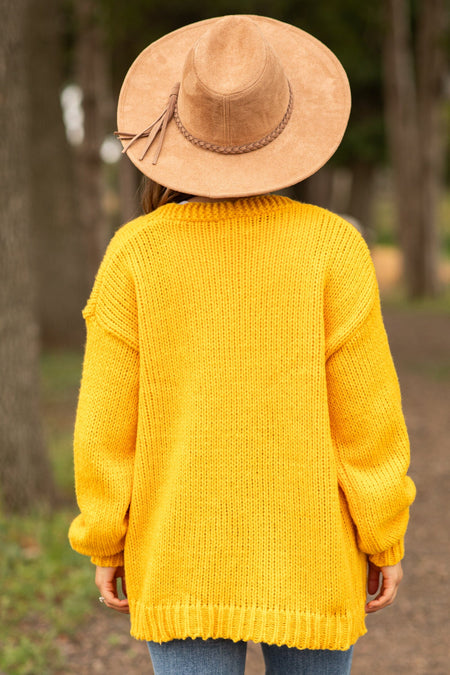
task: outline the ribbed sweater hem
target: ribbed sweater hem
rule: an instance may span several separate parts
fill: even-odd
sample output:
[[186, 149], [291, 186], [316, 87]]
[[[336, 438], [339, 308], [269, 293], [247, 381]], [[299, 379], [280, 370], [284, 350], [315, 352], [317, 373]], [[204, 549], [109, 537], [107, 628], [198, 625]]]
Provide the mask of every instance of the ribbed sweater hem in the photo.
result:
[[337, 616], [325, 616], [286, 610], [276, 610], [253, 607], [220, 606], [214, 605], [164, 605], [148, 607], [139, 602], [130, 601], [131, 615], [131, 635], [137, 639], [162, 643], [174, 639], [197, 638], [227, 638], [236, 642], [241, 640], [281, 645], [303, 649], [317, 649], [346, 650], [367, 632], [363, 615], [355, 616], [350, 614]]

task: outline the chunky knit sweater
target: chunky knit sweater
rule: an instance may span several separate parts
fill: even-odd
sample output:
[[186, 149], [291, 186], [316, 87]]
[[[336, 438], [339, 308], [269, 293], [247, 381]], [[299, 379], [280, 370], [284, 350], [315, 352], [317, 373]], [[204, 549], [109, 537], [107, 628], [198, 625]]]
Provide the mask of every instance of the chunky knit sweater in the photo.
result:
[[187, 637], [219, 637], [315, 649], [346, 649], [365, 633], [367, 557], [379, 566], [396, 564], [403, 556], [409, 508], [416, 491], [408, 475], [409, 447], [398, 382], [382, 318], [377, 281], [367, 244], [352, 224], [323, 209], [272, 195], [212, 203], [168, 204], [121, 227], [110, 242], [83, 314], [88, 330], [74, 436], [76, 489], [80, 512], [71, 525], [69, 537], [73, 548], [101, 566], [125, 565], [133, 637], [160, 642]]

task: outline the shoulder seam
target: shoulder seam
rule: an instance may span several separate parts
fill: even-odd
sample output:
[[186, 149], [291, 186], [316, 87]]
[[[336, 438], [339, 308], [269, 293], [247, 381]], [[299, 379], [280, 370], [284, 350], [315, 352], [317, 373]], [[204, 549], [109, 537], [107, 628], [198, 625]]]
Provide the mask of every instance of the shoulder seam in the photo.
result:
[[[340, 223], [345, 229], [344, 239], [347, 245], [357, 252], [369, 273], [368, 282], [370, 284], [364, 291], [365, 298], [361, 298], [362, 302], [362, 314], [351, 328], [343, 331], [345, 332], [336, 338], [335, 342], [330, 344], [326, 351], [326, 360], [347, 342], [351, 337], [365, 322], [379, 296], [378, 287], [378, 283], [371, 253], [368, 244], [360, 232], [350, 223], [340, 216], [333, 214]], [[330, 258], [330, 265], [327, 270], [326, 275], [326, 285], [328, 284], [328, 280], [332, 265], [336, 263], [337, 257], [333, 254]]]
[[[143, 221], [137, 231], [134, 231], [127, 234], [120, 234], [122, 228], [135, 221], [130, 221], [117, 230], [110, 240], [99, 267], [97, 271], [97, 275], [90, 295], [83, 311], [83, 317], [89, 316], [90, 312], [95, 313], [98, 305], [97, 298], [104, 284], [104, 278], [113, 264], [121, 264], [125, 267], [126, 273], [133, 277], [129, 263], [128, 254], [126, 247], [129, 241], [148, 224], [148, 213], [134, 220], [142, 219]], [[96, 285], [98, 286], [97, 291], [94, 296], [92, 292]]]
[[378, 295], [374, 294], [364, 313], [361, 318], [351, 330], [348, 334], [344, 334], [337, 342], [328, 349], [325, 356], [325, 360], [327, 361], [340, 350], [343, 346], [347, 344], [365, 323], [369, 316], [377, 300], [377, 296]]
[[118, 334], [105, 324], [97, 314], [95, 310], [87, 312], [84, 309], [82, 313], [85, 321], [92, 320], [96, 322], [104, 331], [127, 346], [136, 353], [139, 354], [139, 348], [126, 339], [122, 336]]

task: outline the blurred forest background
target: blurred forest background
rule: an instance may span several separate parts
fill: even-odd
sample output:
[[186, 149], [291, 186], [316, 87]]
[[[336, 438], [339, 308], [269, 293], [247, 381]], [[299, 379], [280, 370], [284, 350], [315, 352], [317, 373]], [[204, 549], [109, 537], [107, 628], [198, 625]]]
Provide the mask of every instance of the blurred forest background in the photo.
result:
[[[140, 177], [114, 137], [116, 104], [125, 72], [142, 49], [167, 32], [194, 21], [230, 13], [262, 14], [286, 21], [308, 31], [331, 48], [344, 65], [351, 84], [353, 105], [347, 133], [335, 157], [317, 174], [284, 192], [293, 198], [318, 204], [344, 215], [360, 228], [372, 251], [385, 308], [391, 308], [404, 339], [416, 344], [415, 360], [421, 352], [437, 354], [442, 345], [424, 325], [435, 325], [440, 337], [450, 329], [450, 214], [448, 126], [450, 121], [449, 20], [447, 0], [382, 0], [368, 4], [357, 0], [131, 0], [0, 0], [3, 34], [0, 48], [1, 110], [0, 166], [2, 189], [0, 268], [0, 343], [1, 365], [0, 406], [0, 531], [3, 557], [0, 579], [17, 578], [17, 588], [11, 583], [10, 599], [2, 598], [0, 609], [17, 630], [0, 658], [0, 672], [16, 674], [70, 672], [48, 666], [51, 659], [64, 663], [54, 640], [80, 621], [88, 591], [73, 595], [74, 578], [84, 587], [88, 572], [67, 550], [65, 528], [74, 511], [71, 440], [85, 335], [81, 314], [107, 243], [119, 225], [141, 214], [139, 198]], [[38, 560], [42, 581], [39, 601], [51, 605], [43, 629], [42, 616], [37, 622], [47, 637], [38, 645], [32, 635], [33, 612], [23, 599], [36, 591], [31, 570]], [[442, 353], [438, 379], [449, 387], [448, 356]], [[67, 576], [57, 585], [53, 582], [63, 568], [72, 570], [70, 584]], [[406, 321], [424, 308], [422, 324]], [[431, 340], [428, 352], [422, 340]]]

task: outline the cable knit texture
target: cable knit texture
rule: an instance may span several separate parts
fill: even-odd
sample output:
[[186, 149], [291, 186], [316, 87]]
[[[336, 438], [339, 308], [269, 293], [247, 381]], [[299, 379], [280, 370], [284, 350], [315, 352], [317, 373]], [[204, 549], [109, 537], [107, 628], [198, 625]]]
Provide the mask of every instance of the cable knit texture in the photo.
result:
[[383, 322], [375, 271], [365, 240], [351, 224], [326, 210], [274, 195], [213, 203], [168, 204], [121, 227], [110, 242], [83, 314], [88, 329], [74, 437], [76, 488], [80, 512], [69, 531], [71, 546], [100, 566], [125, 565], [131, 616], [131, 634], [137, 638], [161, 642], [176, 638], [219, 637], [315, 649], [346, 649], [366, 632], [365, 613], [367, 556], [379, 566], [396, 564], [402, 557], [409, 510], [416, 489], [408, 476], [409, 442], [402, 410], [399, 385]]

